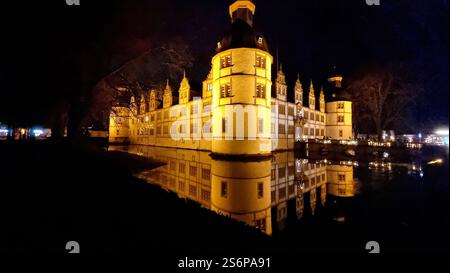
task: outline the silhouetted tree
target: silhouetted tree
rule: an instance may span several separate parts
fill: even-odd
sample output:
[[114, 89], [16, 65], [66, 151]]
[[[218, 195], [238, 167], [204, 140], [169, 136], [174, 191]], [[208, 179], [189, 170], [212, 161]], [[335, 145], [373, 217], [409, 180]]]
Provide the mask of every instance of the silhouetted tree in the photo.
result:
[[389, 128], [395, 124], [405, 120], [408, 106], [410, 106], [424, 89], [412, 79], [406, 69], [400, 64], [392, 64], [381, 66], [373, 66], [366, 69], [360, 73], [349, 78], [347, 90], [352, 94], [352, 99], [354, 103], [354, 114], [353, 112], [354, 121], [358, 131], [368, 131], [374, 128], [379, 138], [381, 138], [382, 131]]

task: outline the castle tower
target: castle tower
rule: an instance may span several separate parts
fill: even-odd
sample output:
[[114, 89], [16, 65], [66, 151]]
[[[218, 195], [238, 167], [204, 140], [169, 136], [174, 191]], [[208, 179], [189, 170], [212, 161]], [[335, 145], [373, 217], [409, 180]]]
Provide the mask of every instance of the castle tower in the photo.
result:
[[271, 164], [271, 159], [264, 160], [244, 162], [221, 160], [212, 159], [211, 166], [211, 209], [218, 213], [246, 223], [249, 225], [257, 227], [267, 234], [272, 234], [271, 203]]
[[326, 124], [326, 133], [327, 137], [334, 139], [343, 140], [349, 140], [353, 139], [352, 120], [352, 102], [349, 95], [342, 87], [342, 83], [343, 77], [339, 74], [333, 73], [331, 77], [327, 80], [332, 86], [332, 96], [330, 100], [326, 104], [327, 119]]
[[320, 108], [320, 112], [324, 113], [325, 111], [325, 97], [323, 89], [323, 87], [321, 87], [319, 100]]
[[327, 171], [327, 177], [328, 181], [327, 186], [327, 192], [331, 195], [337, 197], [353, 197], [356, 192], [356, 185], [353, 176], [354, 170], [354, 166], [340, 165], [330, 165], [326, 167]]
[[287, 86], [284, 72], [282, 71], [282, 67], [280, 64], [280, 67], [277, 73], [276, 84], [276, 96], [279, 100], [284, 101], [286, 101], [287, 97]]
[[212, 88], [213, 129], [212, 152], [222, 154], [257, 155], [271, 153], [270, 131], [271, 123], [271, 66], [273, 59], [269, 52], [265, 39], [253, 29], [253, 17], [255, 10], [255, 6], [251, 0], [237, 0], [229, 8], [232, 24], [230, 29], [217, 44], [216, 54], [212, 60]]
[[170, 108], [172, 106], [173, 102], [173, 97], [172, 90], [169, 84], [169, 83], [168, 79], [166, 85], [164, 92], [163, 99], [163, 108]]
[[309, 108], [313, 110], [317, 109], [316, 108], [315, 92], [312, 80], [310, 81], [309, 96]]
[[118, 88], [118, 92], [115, 104], [111, 108], [109, 120], [109, 143], [129, 143], [129, 120], [131, 115], [130, 108], [127, 102], [123, 103], [119, 98], [126, 95], [124, 95], [129, 91], [125, 88]]

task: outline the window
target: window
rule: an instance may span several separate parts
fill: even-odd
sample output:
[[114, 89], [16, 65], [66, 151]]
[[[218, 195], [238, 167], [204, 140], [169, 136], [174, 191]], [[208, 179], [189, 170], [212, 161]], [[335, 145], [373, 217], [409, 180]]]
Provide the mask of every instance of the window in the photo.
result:
[[260, 68], [264, 68], [265, 70], [266, 66], [266, 60], [265, 56], [257, 54], [256, 57], [256, 62], [255, 66]]
[[322, 181], [325, 181], [325, 174], [322, 174]]
[[155, 115], [153, 113], [151, 116], [151, 120], [152, 122], [155, 121]]
[[196, 196], [197, 194], [197, 187], [193, 185], [189, 185], [189, 194], [192, 196]]
[[324, 121], [324, 117], [325, 116], [321, 115], [321, 120], [322, 124]]
[[170, 161], [170, 170], [172, 171], [176, 171], [176, 162], [174, 161]]
[[203, 201], [209, 201], [210, 199], [210, 192], [206, 190], [202, 189], [201, 192], [201, 197]]
[[224, 118], [222, 120], [222, 131], [223, 133], [227, 133], [227, 129], [228, 125], [227, 120], [228, 119]]
[[344, 103], [338, 103], [337, 106], [338, 109], [344, 109]]
[[166, 121], [169, 117], [169, 111], [164, 111], [164, 119], [166, 119]]
[[295, 130], [294, 127], [294, 125], [288, 125], [288, 134], [289, 134], [293, 135]]
[[164, 125], [163, 128], [163, 135], [168, 135], [168, 125]]
[[279, 124], [278, 129], [278, 133], [280, 134], [284, 134], [286, 133], [285, 128], [285, 124]]
[[209, 182], [210, 178], [210, 169], [202, 168], [202, 179], [204, 180], [208, 180]]
[[345, 174], [339, 174], [338, 177], [338, 181], [345, 181], [345, 177], [346, 178]]
[[157, 126], [157, 135], [161, 135], [162, 131], [162, 127], [161, 126]]
[[286, 177], [286, 169], [284, 166], [283, 168], [279, 168], [278, 173], [278, 178], [281, 179]]
[[227, 182], [223, 181], [221, 183], [221, 197], [227, 198], [228, 192], [228, 187]]
[[279, 109], [278, 113], [279, 111], [279, 114], [283, 114], [284, 116], [285, 112], [285, 106], [280, 104], [278, 108]]
[[314, 128], [310, 128], [310, 136], [314, 136], [314, 132], [315, 132]]
[[318, 136], [320, 135], [319, 130], [320, 129], [316, 129], [315, 131], [315, 135]]
[[260, 199], [264, 197], [264, 186], [262, 182], [261, 182], [257, 184], [257, 198]]
[[180, 163], [179, 166], [179, 173], [180, 173], [184, 174], [185, 172], [185, 164], [184, 163]]
[[266, 98], [266, 86], [264, 84], [258, 83], [256, 85], [256, 97], [259, 98]]
[[271, 180], [275, 180], [276, 178], [276, 173], [275, 169], [272, 169], [271, 172]]
[[185, 182], [181, 181], [179, 181], [179, 183], [178, 187], [180, 191], [184, 192], [185, 190]]
[[258, 133], [260, 134], [264, 134], [264, 120], [263, 118], [259, 118], [258, 121]]
[[344, 116], [343, 115], [339, 115], [338, 118], [338, 122], [344, 122]]
[[319, 121], [319, 116], [320, 115], [316, 114], [316, 121]]
[[339, 130], [339, 137], [343, 137], [343, 130]]
[[190, 176], [194, 176], [194, 178], [197, 174], [197, 167], [195, 166], [190, 166], [189, 168], [189, 172]]
[[213, 89], [213, 85], [212, 84], [208, 84], [207, 86], [207, 90], [210, 91], [214, 90]]
[[220, 64], [221, 68], [224, 68], [232, 66], [232, 60], [231, 53], [230, 55], [222, 56], [221, 58], [221, 62]]
[[313, 121], [314, 121], [314, 113], [310, 113], [310, 120]]
[[285, 188], [280, 188], [278, 192], [279, 194], [279, 199], [284, 199], [286, 196], [286, 188], [284, 187]]
[[324, 129], [321, 129], [321, 136], [324, 136]]
[[291, 176], [295, 174], [295, 166], [293, 165], [291, 166], [289, 166], [288, 169], [288, 175]]
[[290, 184], [292, 185], [288, 185], [288, 195], [289, 195], [293, 194], [295, 190], [294, 189], [294, 184]]
[[153, 136], [155, 135], [155, 133], [154, 129], [150, 129], [150, 135]]
[[231, 92], [231, 85], [232, 84], [229, 83], [221, 85], [221, 91], [220, 95], [222, 99], [223, 98], [231, 97], [232, 93]]
[[294, 116], [294, 107], [288, 107], [288, 115], [293, 116]]
[[258, 219], [260, 220], [256, 220], [255, 223], [255, 227], [263, 231], [266, 231], [266, 219]]

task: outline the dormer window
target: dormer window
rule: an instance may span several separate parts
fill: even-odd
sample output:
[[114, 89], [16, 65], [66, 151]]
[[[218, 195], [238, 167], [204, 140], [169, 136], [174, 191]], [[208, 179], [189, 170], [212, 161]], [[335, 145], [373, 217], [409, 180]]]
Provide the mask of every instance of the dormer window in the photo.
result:
[[225, 68], [233, 66], [232, 65], [232, 59], [231, 54], [223, 56], [222, 56], [220, 60], [221, 61], [220, 66], [221, 68]]
[[263, 39], [264, 38], [260, 37], [258, 39], [258, 44], [262, 45], [263, 43]]
[[217, 48], [220, 49], [221, 49], [222, 45], [221, 46], [221, 42], [218, 42], [217, 44]]

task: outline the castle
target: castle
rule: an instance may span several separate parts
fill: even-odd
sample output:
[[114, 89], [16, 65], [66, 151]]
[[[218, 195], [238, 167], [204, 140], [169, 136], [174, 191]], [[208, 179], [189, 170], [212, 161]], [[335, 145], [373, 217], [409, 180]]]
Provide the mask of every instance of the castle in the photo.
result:
[[215, 55], [212, 59], [212, 68], [203, 84], [201, 98], [194, 98], [188, 78], [184, 75], [179, 88], [179, 96], [175, 98], [168, 82], [165, 88], [162, 104], [158, 104], [156, 90], [150, 90], [148, 95], [137, 98], [132, 97], [129, 105], [114, 105], [110, 115], [109, 143], [125, 143], [210, 151], [215, 154], [238, 155], [269, 155], [272, 151], [293, 149], [295, 141], [306, 141], [316, 139], [353, 140], [352, 125], [352, 102], [340, 94], [342, 76], [334, 75], [327, 80], [338, 90], [327, 102], [322, 88], [317, 94], [312, 82], [305, 93], [298, 78], [294, 88], [294, 102], [287, 101], [287, 84], [281, 67], [277, 70], [274, 84], [272, 80], [272, 70], [273, 58], [269, 51], [265, 38], [254, 30], [252, 21], [257, 6], [250, 0], [238, 0], [228, 7], [232, 22], [230, 30], [217, 43]]

